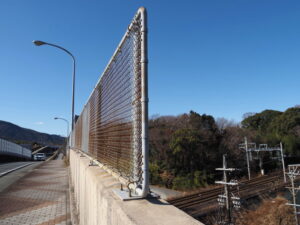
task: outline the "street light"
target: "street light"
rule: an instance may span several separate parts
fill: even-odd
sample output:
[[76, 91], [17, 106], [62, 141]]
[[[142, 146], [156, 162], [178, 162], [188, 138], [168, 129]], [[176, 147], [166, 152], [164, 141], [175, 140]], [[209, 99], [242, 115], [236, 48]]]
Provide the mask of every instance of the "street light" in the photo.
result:
[[67, 154], [69, 149], [70, 149], [69, 145], [70, 147], [69, 139], [68, 141], [69, 131], [69, 121], [66, 119], [59, 117], [54, 117], [55, 120], [59, 120], [58, 119], [65, 121], [67, 124], [67, 128], [66, 143], [66, 148]]
[[[75, 87], [75, 63], [76, 65], [75, 57], [72, 55], [73, 54], [64, 48], [57, 45], [45, 42], [38, 40], [34, 40], [33, 42], [36, 46], [47, 45], [55, 47], [60, 49], [64, 51], [72, 57], [73, 63], [73, 70], [72, 87], [72, 116], [71, 120], [72, 126], [72, 130], [73, 132], [74, 124], [74, 103]], [[68, 133], [69, 135], [69, 132]]]
[[56, 117], [53, 119], [58, 120], [59, 119], [65, 121], [67, 124], [67, 133], [66, 137], [70, 136], [69, 135], [69, 121], [66, 119], [60, 117]]

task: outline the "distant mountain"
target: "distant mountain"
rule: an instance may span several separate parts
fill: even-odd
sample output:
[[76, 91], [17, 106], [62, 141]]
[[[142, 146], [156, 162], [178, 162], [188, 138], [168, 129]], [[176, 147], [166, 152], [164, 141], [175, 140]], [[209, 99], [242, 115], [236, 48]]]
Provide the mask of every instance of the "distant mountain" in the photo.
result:
[[65, 139], [65, 138], [58, 135], [52, 135], [35, 131], [30, 129], [23, 128], [14, 124], [4, 121], [0, 121], [0, 138], [19, 143], [31, 143], [35, 142], [47, 145], [60, 145], [64, 143]]

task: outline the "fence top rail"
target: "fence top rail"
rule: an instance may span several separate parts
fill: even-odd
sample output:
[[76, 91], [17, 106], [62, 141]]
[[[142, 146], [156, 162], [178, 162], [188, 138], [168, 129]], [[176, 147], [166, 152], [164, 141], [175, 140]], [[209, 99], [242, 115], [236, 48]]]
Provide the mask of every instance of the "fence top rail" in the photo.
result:
[[[140, 7], [136, 13], [126, 31], [118, 45], [115, 51], [109, 61], [107, 65], [103, 71], [101, 75], [93, 89], [88, 98], [84, 106], [82, 111], [84, 110], [90, 99], [91, 98], [94, 91], [100, 83], [103, 77], [107, 71], [110, 67], [112, 63], [117, 55], [119, 51], [123, 45], [126, 39], [126, 38], [134, 25], [134, 22], [141, 16], [146, 14], [147, 12], [145, 8], [146, 7]], [[147, 32], [147, 28], [145, 24], [145, 21], [144, 20], [142, 26], [143, 26], [142, 30], [146, 32]]]

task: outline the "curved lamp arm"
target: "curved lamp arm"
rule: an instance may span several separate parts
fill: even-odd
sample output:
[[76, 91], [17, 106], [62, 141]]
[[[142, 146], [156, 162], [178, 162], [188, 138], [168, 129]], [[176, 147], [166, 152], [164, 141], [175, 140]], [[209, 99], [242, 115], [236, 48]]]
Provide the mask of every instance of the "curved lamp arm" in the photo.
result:
[[73, 72], [72, 89], [72, 120], [71, 118], [72, 126], [72, 130], [73, 132], [74, 124], [74, 105], [75, 87], [75, 70], [76, 62], [75, 58], [71, 52], [64, 48], [55, 44], [53, 44], [38, 40], [34, 40], [33, 42], [36, 46], [47, 45], [54, 47], [55, 47], [62, 50], [68, 54], [69, 55], [70, 55], [73, 61]]

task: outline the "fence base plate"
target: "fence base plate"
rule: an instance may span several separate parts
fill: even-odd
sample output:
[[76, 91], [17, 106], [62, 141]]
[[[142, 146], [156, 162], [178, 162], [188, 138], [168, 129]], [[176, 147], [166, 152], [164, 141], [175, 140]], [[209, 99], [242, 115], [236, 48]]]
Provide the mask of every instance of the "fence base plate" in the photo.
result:
[[113, 191], [115, 195], [117, 195], [121, 200], [125, 201], [141, 199], [155, 198], [159, 198], [159, 195], [156, 194], [152, 192], [147, 195], [146, 197], [142, 197], [135, 194], [136, 193], [131, 193], [131, 197], [129, 196], [129, 192], [126, 188], [126, 190], [114, 189]]

